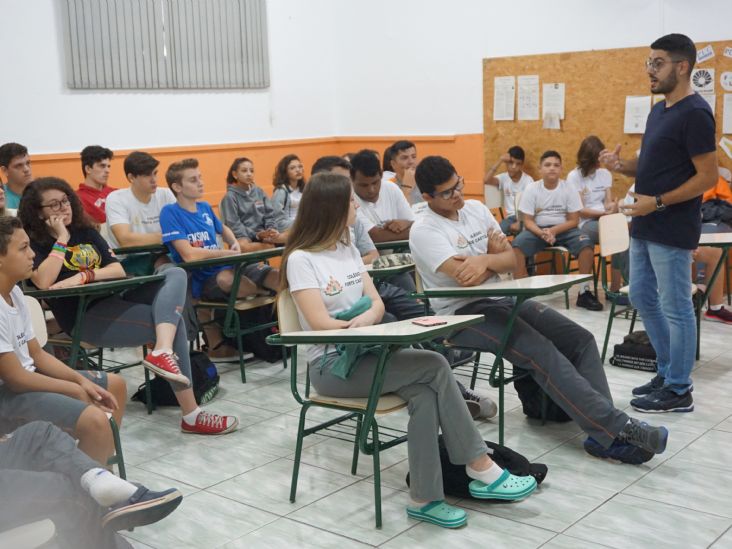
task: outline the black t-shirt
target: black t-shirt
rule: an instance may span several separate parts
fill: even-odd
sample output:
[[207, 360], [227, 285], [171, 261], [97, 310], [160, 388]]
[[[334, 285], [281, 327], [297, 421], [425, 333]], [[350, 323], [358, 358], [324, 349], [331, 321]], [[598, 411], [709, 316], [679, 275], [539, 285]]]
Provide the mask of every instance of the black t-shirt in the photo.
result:
[[[657, 196], [677, 188], [697, 173], [691, 158], [716, 150], [714, 117], [708, 104], [700, 95], [694, 94], [683, 99], [668, 108], [663, 100], [654, 106], [648, 118], [637, 167], [636, 182], [636, 192], [644, 195]], [[633, 237], [683, 249], [695, 249], [698, 245], [701, 229], [701, 196], [693, 199], [668, 206], [665, 210], [634, 218], [631, 225], [631, 233]]]
[[[56, 281], [63, 280], [75, 275], [82, 270], [98, 269], [118, 261], [105, 240], [95, 229], [89, 228], [72, 231], [68, 244], [64, 262]], [[48, 302], [55, 317], [61, 327], [67, 334], [71, 333], [75, 320], [78, 298], [74, 297], [48, 300]], [[51, 254], [54, 242], [44, 244], [40, 244], [31, 240], [31, 247], [36, 254], [34, 260], [34, 270]]]

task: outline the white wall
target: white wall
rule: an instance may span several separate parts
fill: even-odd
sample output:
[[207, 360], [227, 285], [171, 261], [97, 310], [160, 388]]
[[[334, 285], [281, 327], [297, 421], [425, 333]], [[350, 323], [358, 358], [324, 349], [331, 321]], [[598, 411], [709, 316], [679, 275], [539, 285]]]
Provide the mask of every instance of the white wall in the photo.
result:
[[[668, 32], [684, 32], [697, 41], [732, 39], [732, 0], [509, 0], [268, 0], [271, 87], [264, 91], [240, 92], [93, 92], [68, 90], [65, 85], [59, 0], [0, 0], [0, 50], [4, 56], [0, 89], [0, 142], [12, 140], [27, 144], [34, 153], [76, 151], [93, 141], [114, 148], [191, 145], [341, 135], [389, 135], [482, 133], [482, 59], [487, 57], [640, 46]], [[587, 78], [597, 82], [601, 93], [602, 67], [587, 67]]]

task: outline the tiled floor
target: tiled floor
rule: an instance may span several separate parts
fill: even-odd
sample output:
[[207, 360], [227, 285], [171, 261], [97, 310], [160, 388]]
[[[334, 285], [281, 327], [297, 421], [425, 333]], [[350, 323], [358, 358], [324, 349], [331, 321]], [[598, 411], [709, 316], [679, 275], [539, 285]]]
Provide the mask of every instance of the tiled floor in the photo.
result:
[[[237, 368], [222, 367], [222, 390], [210, 408], [238, 414], [242, 425], [236, 433], [215, 439], [180, 434], [176, 409], [162, 409], [148, 416], [140, 403], [130, 403], [121, 432], [130, 478], [154, 488], [178, 486], [186, 496], [180, 508], [164, 521], [126, 534], [136, 548], [213, 548], [348, 547], [382, 546], [387, 548], [465, 546], [526, 548], [663, 547], [732, 549], [732, 474], [729, 467], [732, 440], [732, 326], [703, 322], [701, 359], [694, 372], [696, 411], [690, 414], [653, 416], [649, 419], [666, 424], [671, 432], [668, 450], [643, 466], [629, 466], [590, 458], [581, 447], [583, 436], [573, 423], [541, 425], [526, 420], [514, 393], [507, 394], [507, 444], [535, 461], [546, 463], [550, 473], [541, 488], [525, 501], [512, 504], [491, 504], [465, 499], [456, 503], [469, 510], [469, 526], [452, 532], [406, 518], [404, 508], [409, 498], [404, 478], [408, 469], [404, 444], [382, 455], [383, 530], [373, 528], [373, 489], [370, 458], [361, 458], [358, 475], [350, 476], [350, 444], [317, 436], [306, 438], [296, 503], [290, 504], [288, 495], [299, 407], [289, 392], [289, 369], [258, 362], [248, 366], [248, 384], [241, 384]], [[616, 405], [628, 409], [631, 388], [649, 378], [647, 374], [605, 366]], [[607, 314], [574, 309], [564, 311], [561, 296], [546, 300], [602, 338]], [[134, 369], [125, 373], [131, 394], [142, 381], [142, 369]], [[497, 439], [497, 424], [493, 421], [478, 424], [486, 439]], [[612, 340], [618, 342], [629, 325], [624, 319], [616, 322]], [[400, 412], [391, 422], [404, 423], [406, 415]]]

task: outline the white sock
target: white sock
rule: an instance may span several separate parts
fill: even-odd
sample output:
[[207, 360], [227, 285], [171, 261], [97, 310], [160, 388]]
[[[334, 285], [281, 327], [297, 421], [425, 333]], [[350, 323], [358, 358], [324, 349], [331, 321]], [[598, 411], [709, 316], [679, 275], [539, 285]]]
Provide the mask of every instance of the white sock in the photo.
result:
[[716, 305], [712, 305], [710, 304], [708, 308], [708, 310], [715, 311], [721, 310], [723, 306], [722, 304]]
[[161, 349], [154, 350], [150, 353], [154, 356], [157, 356], [161, 354], [168, 354], [172, 355], [174, 350], [170, 349], [165, 348]]
[[94, 468], [83, 474], [80, 480], [82, 488], [100, 505], [104, 507], [108, 507], [124, 501], [128, 499], [139, 489], [131, 483], [116, 476], [107, 470], [102, 468]]
[[492, 466], [486, 470], [482, 471], [473, 470], [469, 465], [466, 465], [466, 473], [470, 478], [484, 482], [486, 484], [491, 484], [500, 478], [503, 473], [503, 469], [494, 462]]
[[202, 411], [200, 407], [196, 407], [196, 409], [189, 413], [182, 416], [183, 421], [184, 421], [189, 425], [195, 425], [197, 417], [201, 411]]

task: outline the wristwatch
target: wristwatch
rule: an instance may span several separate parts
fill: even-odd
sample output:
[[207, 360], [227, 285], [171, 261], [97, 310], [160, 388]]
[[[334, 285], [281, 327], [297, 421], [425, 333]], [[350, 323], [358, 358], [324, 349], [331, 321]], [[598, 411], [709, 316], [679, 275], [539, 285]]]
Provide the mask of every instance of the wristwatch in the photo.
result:
[[656, 207], [656, 211], [662, 211], [666, 209], [666, 205], [664, 204], [663, 204], [661, 195], [657, 195], [656, 197], [655, 195]]

